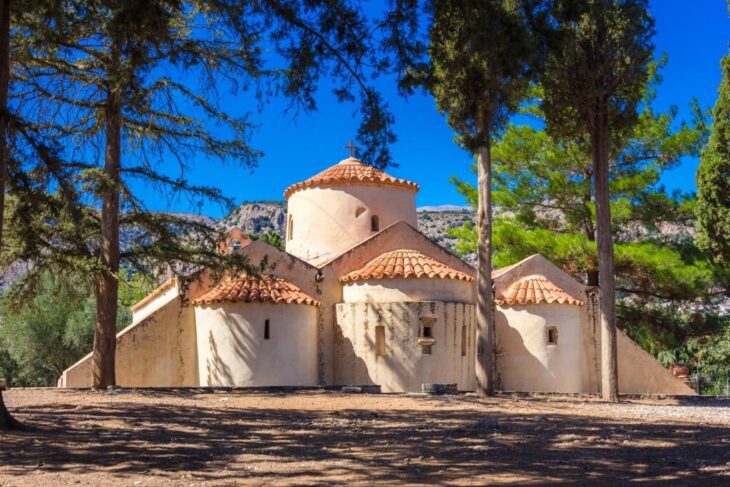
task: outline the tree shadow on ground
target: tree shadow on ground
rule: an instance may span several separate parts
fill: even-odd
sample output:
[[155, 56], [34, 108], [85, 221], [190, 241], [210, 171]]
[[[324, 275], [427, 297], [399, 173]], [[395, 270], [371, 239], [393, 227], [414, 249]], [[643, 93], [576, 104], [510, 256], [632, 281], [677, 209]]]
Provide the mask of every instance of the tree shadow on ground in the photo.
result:
[[[377, 410], [357, 409], [357, 396], [353, 396], [353, 408], [334, 412], [317, 410], [230, 407], [190, 400], [180, 404], [141, 404], [133, 399], [140, 394], [162, 400], [170, 397], [192, 399], [197, 393], [149, 391], [116, 397], [114, 401], [75, 406], [59, 403], [20, 408], [19, 417], [35, 427], [33, 431], [4, 434], [0, 446], [4, 474], [23, 476], [30, 471], [85, 473], [96, 471], [116, 476], [153, 475], [175, 480], [193, 471], [197, 478], [217, 482], [252, 479], [283, 483], [327, 483], [349, 481], [423, 483], [482, 483], [491, 479], [513, 479], [523, 483], [619, 484], [635, 481], [653, 482], [668, 481], [712, 485], [730, 481], [730, 427], [685, 423], [651, 423], [593, 418], [567, 414], [527, 414], [498, 407], [500, 398], [487, 403], [461, 397], [427, 398], [436, 405], [426, 410], [385, 409]], [[237, 391], [224, 395], [234, 400]]]

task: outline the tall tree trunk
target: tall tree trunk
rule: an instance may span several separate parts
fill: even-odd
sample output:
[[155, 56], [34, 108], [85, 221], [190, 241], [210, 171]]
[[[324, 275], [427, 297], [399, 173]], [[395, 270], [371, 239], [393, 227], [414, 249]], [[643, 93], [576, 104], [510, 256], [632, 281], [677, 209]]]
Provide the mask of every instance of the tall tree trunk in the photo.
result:
[[[5, 182], [9, 152], [7, 145], [8, 127], [8, 97], [10, 70], [9, 32], [10, 28], [10, 0], [0, 0], [0, 252], [2, 252], [3, 244], [3, 228], [4, 206]], [[12, 417], [5, 405], [2, 395], [2, 389], [0, 389], [0, 428], [15, 428], [20, 427], [20, 423]]]
[[102, 188], [101, 239], [101, 260], [104, 270], [97, 278], [95, 284], [96, 310], [96, 318], [92, 362], [93, 388], [104, 388], [116, 385], [115, 362], [117, 310], [118, 306], [118, 283], [117, 276], [120, 261], [119, 224], [119, 187], [121, 176], [121, 90], [114, 85], [108, 90], [105, 114], [105, 159], [104, 172], [106, 180]]
[[[599, 286], [599, 273], [597, 269], [587, 269], [587, 286]], [[592, 229], [587, 231], [587, 238], [589, 242], [594, 242], [596, 239], [595, 233]]]
[[478, 155], [478, 197], [477, 220], [477, 255], [478, 259], [476, 284], [477, 288], [477, 307], [476, 311], [477, 327], [477, 343], [476, 366], [477, 392], [482, 395], [490, 396], [494, 394], [495, 388], [495, 359], [494, 355], [495, 343], [493, 296], [491, 271], [492, 249], [492, 216], [491, 193], [491, 151], [489, 137], [486, 144], [480, 148]]
[[605, 103], [602, 108], [599, 112], [591, 137], [595, 190], [596, 222], [596, 234], [599, 264], [599, 273], [601, 336], [601, 361], [602, 365], [601, 380], [602, 399], [612, 402], [618, 402], [617, 345], [614, 260], [610, 209], [609, 178], [608, 142], [609, 130]]

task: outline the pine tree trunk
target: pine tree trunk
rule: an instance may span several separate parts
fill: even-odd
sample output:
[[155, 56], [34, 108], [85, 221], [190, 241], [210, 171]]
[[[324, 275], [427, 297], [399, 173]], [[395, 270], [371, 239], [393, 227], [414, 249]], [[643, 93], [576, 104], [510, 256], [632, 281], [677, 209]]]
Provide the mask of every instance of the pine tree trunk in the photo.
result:
[[[0, 0], [0, 252], [2, 252], [3, 244], [3, 228], [4, 206], [5, 180], [7, 171], [8, 153], [7, 141], [8, 117], [8, 97], [10, 66], [9, 36], [10, 18], [10, 0]], [[5, 405], [0, 388], [0, 428], [20, 428], [20, 423], [12, 417]]]
[[106, 140], [104, 173], [107, 180], [102, 189], [101, 236], [101, 261], [105, 271], [97, 277], [95, 285], [96, 308], [96, 318], [92, 362], [93, 388], [105, 388], [116, 385], [115, 363], [118, 286], [117, 275], [120, 261], [119, 224], [119, 188], [121, 169], [121, 110], [120, 89], [110, 88], [107, 98], [105, 129]]
[[492, 244], [491, 166], [490, 144], [488, 138], [486, 145], [480, 148], [478, 155], [478, 197], [477, 220], [477, 255], [478, 259], [476, 284], [477, 288], [477, 307], [476, 311], [477, 327], [477, 343], [476, 366], [477, 390], [479, 394], [489, 396], [494, 395], [495, 367], [494, 353], [495, 345], [494, 314], [491, 270]]
[[601, 349], [602, 370], [601, 375], [601, 388], [603, 400], [614, 402], [618, 402], [617, 344], [614, 260], [610, 210], [608, 142], [609, 131], [605, 107], [598, 116], [591, 138], [593, 166], [595, 185], [596, 231], [599, 265], [598, 277], [600, 293]]
[[0, 388], [0, 429], [18, 429], [22, 428], [22, 424], [15, 419], [8, 411], [4, 403], [2, 394], [2, 390]]

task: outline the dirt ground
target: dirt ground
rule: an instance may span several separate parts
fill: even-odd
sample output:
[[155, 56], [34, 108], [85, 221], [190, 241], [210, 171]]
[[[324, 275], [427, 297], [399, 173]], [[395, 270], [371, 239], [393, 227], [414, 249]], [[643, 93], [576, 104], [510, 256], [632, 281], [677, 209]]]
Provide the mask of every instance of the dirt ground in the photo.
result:
[[657, 401], [628, 401], [612, 406], [590, 398], [507, 395], [483, 400], [473, 395], [436, 396], [347, 394], [332, 392], [155, 391], [96, 392], [46, 389], [7, 390], [6, 404], [31, 429], [20, 432], [0, 432], [0, 486], [116, 485], [141, 486], [368, 484], [377, 483], [471, 485], [500, 484], [578, 484], [621, 485], [631, 483], [685, 485], [730, 485], [730, 401], [697, 402]]

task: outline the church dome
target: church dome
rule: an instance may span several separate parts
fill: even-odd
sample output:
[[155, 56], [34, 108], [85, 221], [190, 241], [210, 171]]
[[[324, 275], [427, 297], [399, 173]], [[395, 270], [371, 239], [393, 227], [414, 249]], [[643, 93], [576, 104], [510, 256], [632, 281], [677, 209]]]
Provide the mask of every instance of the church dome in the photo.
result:
[[582, 306], [584, 303], [566, 292], [544, 276], [540, 275], [533, 275], [522, 278], [503, 291], [498, 289], [495, 303], [498, 305], [506, 306], [530, 304], [565, 304], [578, 306]]
[[245, 274], [235, 278], [225, 279], [212, 288], [209, 292], [194, 301], [194, 305], [204, 305], [241, 302], [246, 303], [267, 303], [276, 304], [280, 303], [293, 304], [302, 304], [318, 306], [319, 302], [305, 293], [294, 284], [282, 278], [268, 275], [254, 276]]
[[290, 186], [284, 191], [284, 197], [288, 199], [293, 193], [304, 188], [319, 187], [325, 187], [335, 185], [366, 185], [394, 187], [417, 192], [419, 188], [418, 184], [404, 179], [394, 177], [353, 157], [341, 161], [308, 179]]
[[399, 249], [386, 252], [369, 261], [361, 268], [339, 277], [343, 287], [343, 302], [348, 303], [401, 302], [428, 302], [435, 301], [469, 303], [473, 302], [473, 277], [417, 250], [409, 249]]
[[384, 253], [373, 259], [360, 269], [352, 272], [340, 278], [341, 282], [375, 279], [414, 278], [447, 279], [461, 280], [470, 282], [474, 280], [472, 276], [452, 268], [416, 250], [406, 249], [400, 249]]
[[320, 266], [345, 252], [391, 225], [402, 220], [416, 229], [418, 223], [415, 199], [419, 187], [416, 183], [389, 175], [351, 156], [306, 180], [295, 184], [285, 190], [284, 195], [287, 200], [286, 251], [316, 266]]

